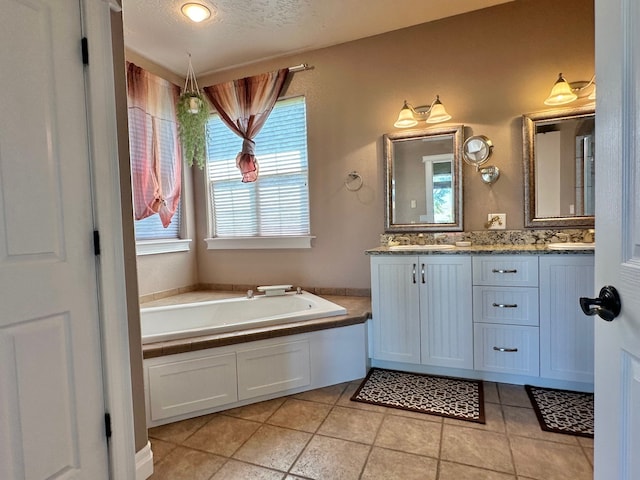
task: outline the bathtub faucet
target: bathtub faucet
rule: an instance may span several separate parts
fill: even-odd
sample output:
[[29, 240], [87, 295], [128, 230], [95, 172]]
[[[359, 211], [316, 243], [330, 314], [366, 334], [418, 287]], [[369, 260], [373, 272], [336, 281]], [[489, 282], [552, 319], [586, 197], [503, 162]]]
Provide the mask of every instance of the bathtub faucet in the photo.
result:
[[250, 289], [250, 290], [247, 291], [247, 297], [248, 299], [252, 299], [254, 296], [254, 291]]
[[297, 287], [296, 290], [297, 294], [302, 294], [302, 290], [301, 287]]

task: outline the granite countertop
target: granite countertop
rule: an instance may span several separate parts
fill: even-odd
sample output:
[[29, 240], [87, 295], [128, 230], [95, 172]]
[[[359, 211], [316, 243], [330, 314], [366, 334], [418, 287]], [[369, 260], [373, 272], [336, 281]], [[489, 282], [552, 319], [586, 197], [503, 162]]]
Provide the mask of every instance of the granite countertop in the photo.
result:
[[416, 249], [393, 250], [386, 246], [382, 246], [366, 250], [364, 254], [371, 255], [414, 255], [418, 254], [423, 255], [447, 255], [478, 254], [508, 254], [512, 255], [525, 254], [532, 254], [541, 255], [550, 254], [573, 255], [593, 255], [595, 251], [586, 249], [578, 250], [550, 250], [546, 244], [535, 244], [509, 245], [501, 244], [499, 245], [474, 245], [467, 247], [456, 247], [452, 249], [438, 250], [428, 250], [420, 249], [420, 245], [416, 245]]
[[[371, 299], [367, 297], [344, 296], [338, 295], [318, 295], [347, 309], [347, 314], [285, 324], [203, 336], [142, 345], [143, 359], [151, 358], [247, 342], [332, 328], [347, 326], [366, 322], [371, 317]], [[205, 299], [222, 298], [228, 298], [242, 295], [237, 292], [206, 292], [201, 291], [180, 295], [189, 299], [179, 303], [186, 303], [190, 301], [201, 301]], [[175, 299], [170, 297], [161, 301], [148, 302], [141, 305], [142, 307], [175, 304]]]

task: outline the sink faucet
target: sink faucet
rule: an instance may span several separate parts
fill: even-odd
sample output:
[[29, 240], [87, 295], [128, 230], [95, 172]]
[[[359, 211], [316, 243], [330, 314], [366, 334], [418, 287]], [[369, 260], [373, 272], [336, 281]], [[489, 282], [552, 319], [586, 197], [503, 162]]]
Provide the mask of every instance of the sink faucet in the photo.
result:
[[595, 230], [593, 229], [588, 229], [584, 234], [583, 238], [583, 242], [588, 243], [593, 243], [595, 240]]

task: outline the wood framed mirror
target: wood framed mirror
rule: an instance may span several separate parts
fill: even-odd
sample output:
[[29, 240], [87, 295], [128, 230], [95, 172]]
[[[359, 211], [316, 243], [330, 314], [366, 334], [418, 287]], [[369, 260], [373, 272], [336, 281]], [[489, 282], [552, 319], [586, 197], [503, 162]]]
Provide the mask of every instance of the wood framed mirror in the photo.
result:
[[383, 139], [385, 186], [385, 232], [444, 231], [463, 231], [462, 204], [462, 151], [463, 125], [396, 133], [384, 134]]
[[595, 109], [592, 105], [587, 107], [561, 109], [523, 115], [523, 151], [525, 227], [532, 228], [549, 228], [594, 227], [595, 175]]

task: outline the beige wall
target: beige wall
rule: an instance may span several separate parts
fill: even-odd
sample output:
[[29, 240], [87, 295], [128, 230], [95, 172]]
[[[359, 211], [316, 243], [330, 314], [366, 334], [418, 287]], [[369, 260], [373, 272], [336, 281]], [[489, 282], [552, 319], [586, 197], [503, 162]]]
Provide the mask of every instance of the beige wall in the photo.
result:
[[[369, 288], [369, 261], [363, 251], [377, 245], [384, 226], [382, 135], [396, 130], [392, 126], [404, 99], [415, 104], [428, 104], [438, 93], [452, 117], [451, 124], [465, 124], [465, 136], [480, 134], [488, 136], [495, 145], [490, 163], [500, 167], [501, 177], [493, 186], [485, 185], [473, 168], [464, 164], [464, 230], [482, 230], [488, 213], [507, 213], [507, 229], [523, 228], [523, 192], [521, 114], [548, 109], [543, 101], [560, 71], [571, 81], [590, 79], [594, 71], [594, 17], [592, 0], [522, 0], [333, 47], [268, 61], [198, 78], [199, 85], [208, 85], [305, 62], [315, 68], [295, 74], [285, 95], [305, 95], [307, 103], [311, 228], [316, 237], [311, 250], [208, 251], [202, 239], [207, 236], [203, 172], [192, 169], [195, 203], [188, 202], [195, 215], [196, 230], [193, 238], [198, 260], [188, 253], [137, 258], [141, 294], [202, 283], [247, 284], [280, 283], [318, 287]], [[365, 183], [359, 192], [348, 192], [343, 184], [349, 171], [359, 171]]]

